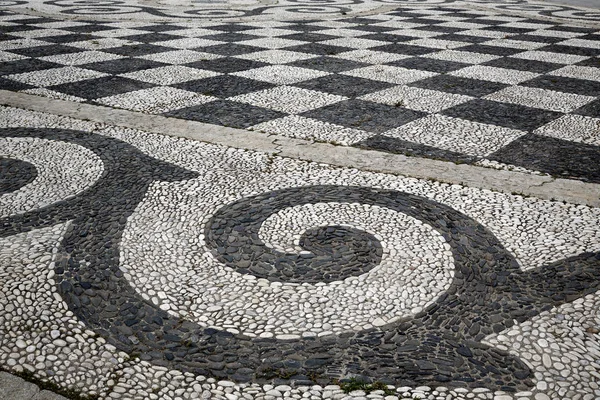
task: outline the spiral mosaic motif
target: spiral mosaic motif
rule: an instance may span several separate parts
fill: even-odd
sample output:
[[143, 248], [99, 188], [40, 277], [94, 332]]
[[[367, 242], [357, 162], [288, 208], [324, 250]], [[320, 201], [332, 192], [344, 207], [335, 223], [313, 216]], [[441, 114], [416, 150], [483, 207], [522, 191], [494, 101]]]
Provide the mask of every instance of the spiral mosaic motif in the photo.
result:
[[[322, 219], [304, 223], [305, 231], [290, 244], [306, 246], [315, 260], [324, 255], [324, 264], [307, 265], [301, 253], [290, 255], [283, 239], [283, 252], [277, 250], [267, 229], [286, 219], [285, 210], [344, 203], [390, 210], [387, 215], [402, 214], [409, 223], [428, 225], [423, 231], [439, 242], [451, 257], [445, 265], [454, 267], [448, 283], [420, 309], [415, 309], [395, 321], [342, 333], [326, 332], [308, 337], [257, 337], [193, 321], [159, 306], [131, 286], [121, 249], [124, 232], [138, 221], [131, 214], [144, 204], [147, 193], [162, 185], [188, 185], [177, 220], [185, 221], [187, 207], [205, 204], [192, 188], [203, 179], [201, 175], [151, 157], [121, 140], [89, 133], [51, 129], [3, 129], [0, 134], [4, 138], [42, 140], [79, 146], [94, 153], [105, 167], [101, 177], [90, 183], [89, 188], [68, 199], [0, 219], [0, 236], [6, 237], [68, 221], [72, 221], [56, 254], [55, 269], [59, 292], [75, 316], [122, 351], [140, 354], [141, 359], [172, 368], [241, 381], [271, 379], [266, 371], [282, 369], [293, 383], [346, 375], [379, 379], [393, 384], [462, 386], [509, 390], [532, 388], [532, 370], [516, 357], [481, 343], [483, 337], [508, 328], [516, 321], [525, 321], [544, 310], [597, 291], [600, 253], [586, 253], [523, 272], [515, 259], [489, 230], [468, 216], [448, 206], [418, 195], [378, 188], [336, 185], [317, 185], [276, 189], [226, 202], [209, 213], [200, 225], [207, 249], [192, 244], [191, 250], [223, 268], [283, 288], [284, 282], [308, 280], [322, 286], [333, 279], [358, 280], [380, 268], [387, 245], [379, 232], [370, 233], [361, 223], [323, 226]], [[366, 257], [380, 265], [364, 271], [343, 267], [353, 257]], [[216, 355], [235, 355], [235, 362], [225, 369]], [[338, 259], [342, 261], [337, 278], [327, 277], [322, 271], [335, 268]], [[174, 271], [179, 264], [176, 249], [154, 251], [171, 255]], [[251, 266], [270, 264], [273, 268], [255, 272]], [[180, 224], [169, 215], [167, 228]], [[151, 232], [157, 236], [169, 236], [169, 230]], [[248, 254], [249, 265], [240, 264]], [[339, 207], [329, 207], [328, 213], [335, 212]], [[400, 316], [397, 311], [390, 311], [391, 316]]]

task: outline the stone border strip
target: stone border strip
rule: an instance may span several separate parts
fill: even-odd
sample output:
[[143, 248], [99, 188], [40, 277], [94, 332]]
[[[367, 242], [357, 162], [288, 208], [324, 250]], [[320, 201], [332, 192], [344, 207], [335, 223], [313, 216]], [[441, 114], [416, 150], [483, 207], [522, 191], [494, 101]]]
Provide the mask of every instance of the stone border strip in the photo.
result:
[[579, 181], [500, 170], [496, 170], [475, 166], [373, 151], [264, 134], [256, 132], [161, 116], [55, 99], [50, 99], [28, 94], [0, 90], [0, 104], [14, 107], [107, 124], [142, 130], [155, 133], [266, 153], [276, 156], [286, 157], [369, 171], [388, 173], [509, 193], [514, 193], [549, 200], [555, 200], [587, 205], [596, 207], [600, 207], [600, 184], [587, 183]]

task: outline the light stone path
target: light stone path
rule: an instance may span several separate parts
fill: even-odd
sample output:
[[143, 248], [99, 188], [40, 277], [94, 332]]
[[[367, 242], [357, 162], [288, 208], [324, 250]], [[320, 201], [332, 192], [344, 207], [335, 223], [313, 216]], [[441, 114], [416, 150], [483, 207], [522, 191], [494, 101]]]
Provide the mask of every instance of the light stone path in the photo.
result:
[[[66, 398], [37, 386], [53, 387], [69, 398], [118, 399], [401, 399], [600, 400], [600, 12], [600, 4], [590, 0], [422, 1], [245, 1], [100, 0], [94, 3], [65, 0], [8, 0], [0, 3], [0, 370], [0, 399], [60, 400]], [[365, 383], [350, 388], [349, 379]]]

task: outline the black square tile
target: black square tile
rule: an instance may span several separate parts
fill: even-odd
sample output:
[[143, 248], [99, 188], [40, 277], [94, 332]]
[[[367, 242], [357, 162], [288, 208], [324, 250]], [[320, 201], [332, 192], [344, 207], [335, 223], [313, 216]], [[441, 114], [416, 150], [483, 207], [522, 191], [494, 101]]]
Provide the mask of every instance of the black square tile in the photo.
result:
[[202, 36], [203, 39], [205, 39], [226, 42], [236, 42], [240, 41], [256, 39], [261, 38], [255, 35], [251, 35], [239, 32], [224, 32], [222, 33], [214, 34], [212, 35]]
[[31, 89], [35, 87], [24, 83], [19, 82], [9, 79], [7, 79], [0, 77], [0, 90], [18, 91], [22, 90]]
[[219, 100], [200, 105], [171, 111], [163, 115], [185, 119], [199, 121], [212, 124], [237, 128], [246, 128], [264, 122], [285, 116], [286, 114], [272, 110], [254, 106], [248, 104], [224, 100]]
[[562, 113], [555, 112], [513, 104], [503, 103], [480, 99], [475, 99], [442, 111], [442, 114], [454, 117], [465, 119], [482, 123], [526, 131], [531, 131], [556, 119], [562, 116]]
[[257, 61], [231, 57], [225, 57], [209, 60], [202, 60], [185, 64], [184, 65], [195, 68], [209, 70], [222, 73], [230, 73], [263, 67], [270, 64]]
[[0, 63], [0, 75], [6, 75], [36, 71], [52, 68], [61, 67], [62, 65], [54, 63], [32, 58], [25, 59], [5, 62]]
[[500, 83], [447, 75], [438, 75], [433, 77], [414, 82], [408, 85], [411, 86], [434, 90], [451, 93], [479, 97], [484, 96], [498, 91], [508, 86], [508, 85]]
[[566, 40], [564, 38], [560, 38], [549, 36], [545, 36], [525, 34], [521, 34], [519, 35], [511, 36], [510, 39], [513, 40], [529, 42], [538, 43], [543, 43], [552, 44]]
[[10, 52], [24, 56], [29, 57], [40, 57], [72, 53], [82, 51], [76, 48], [57, 44], [55, 45], [39, 46], [24, 48], [10, 50]]
[[317, 57], [304, 60], [300, 60], [289, 64], [297, 67], [306, 68], [329, 72], [334, 73], [346, 71], [370, 65], [368, 64], [344, 59], [325, 56], [321, 56]]
[[439, 51], [439, 49], [407, 44], [403, 43], [396, 43], [392, 44], [384, 45], [371, 48], [370, 50], [376, 51], [380, 51], [398, 54], [411, 55], [416, 56], [433, 53]]
[[600, 118], [600, 98], [597, 99], [576, 110], [572, 113], [587, 116], [591, 117]]
[[484, 16], [484, 17], [479, 16], [477, 17], [461, 21], [459, 22], [464, 23], [471, 23], [489, 25], [493, 26], [494, 25], [500, 25], [505, 23], [505, 21], [501, 21], [492, 19], [490, 19]]
[[522, 83], [520, 84], [523, 86], [533, 87], [577, 94], [591, 96], [600, 96], [600, 82], [557, 76], [553, 76], [543, 75]]
[[539, 61], [508, 57], [495, 59], [482, 64], [483, 65], [501, 68], [511, 69], [530, 72], [537, 73], [546, 73], [564, 66], [565, 65]]
[[422, 57], [412, 57], [387, 63], [387, 65], [391, 65], [404, 68], [415, 69], [440, 73], [446, 73], [460, 69], [469, 66], [469, 64], [451, 61], [434, 59]]
[[39, 27], [32, 26], [26, 25], [14, 25], [10, 26], [2, 26], [2, 33], [21, 32], [35, 30], [39, 29]]
[[104, 52], [126, 56], [130, 56], [134, 57], [157, 53], [161, 52], [172, 51], [173, 49], [168, 47], [150, 44], [148, 43], [140, 43], [138, 44], [128, 45], [112, 48], [101, 50]]
[[350, 97], [356, 97], [388, 88], [394, 86], [394, 84], [366, 79], [357, 77], [334, 74], [301, 82], [294, 85], [305, 89], [315, 90], [328, 93]]
[[353, 50], [352, 48], [339, 46], [329, 45], [316, 42], [318, 43], [310, 43], [291, 47], [287, 47], [286, 50], [306, 53], [318, 55], [333, 55], [348, 51]]
[[577, 39], [580, 39], [593, 41], [600, 42], [600, 33], [593, 33], [586, 35], [577, 37]]
[[600, 183], [600, 147], [592, 145], [532, 134], [527, 134], [515, 140], [487, 157], [492, 160], [514, 165], [560, 177], [578, 179], [589, 182]]
[[321, 31], [327, 29], [327, 28], [320, 26], [312, 25], [308, 22], [298, 22], [298, 23], [291, 25], [286, 26], [285, 29], [288, 30], [292, 30], [302, 32], [310, 32]]
[[581, 66], [586, 66], [591, 67], [600, 68], [600, 58], [596, 57], [597, 58], [590, 58], [582, 61], [576, 64], [576, 65]]
[[168, 64], [158, 62], [139, 58], [122, 58], [124, 59], [111, 60], [91, 63], [79, 66], [82, 68], [98, 71], [115, 75], [138, 71], [146, 69], [167, 66]]
[[361, 35], [360, 38], [365, 39], [381, 41], [392, 43], [399, 43], [408, 42], [416, 39], [415, 37], [411, 36], [400, 35], [391, 33], [372, 33], [374, 34]]
[[597, 29], [574, 26], [558, 25], [547, 29], [550, 30], [566, 32], [582, 33], [586, 33], [590, 34], [596, 31], [597, 31]]
[[[430, 32], [437, 32], [441, 34], [449, 34], [458, 32], [466, 30], [463, 28], [459, 28], [449, 27], [434, 25], [428, 25], [430, 26], [418, 27], [417, 27], [413, 29], [418, 30]], [[448, 21], [440, 21], [440, 23], [446, 22]]]
[[[387, 27], [383, 26], [379, 26], [367, 24], [362, 25], [353, 26], [351, 29], [357, 31], [363, 31], [366, 33], [372, 32], [376, 33], [380, 33], [395, 30], [396, 28]], [[380, 22], [382, 21], [377, 21]]]
[[485, 42], [490, 40], [489, 38], [485, 37], [470, 35], [465, 34], [458, 32], [459, 33], [443, 34], [445, 35], [436, 36], [435, 39], [463, 42], [467, 43], [471, 43], [475, 44]]
[[171, 85], [177, 88], [202, 94], [222, 98], [226, 98], [267, 89], [274, 87], [274, 84], [236, 76], [226, 75], [212, 77]]
[[98, 39], [100, 37], [87, 33], [72, 33], [74, 34], [69, 34], [54, 36], [45, 37], [41, 38], [43, 40], [47, 42], [55, 43], [59, 44], [64, 43], [70, 43], [74, 42], [90, 40], [94, 39]]
[[134, 29], [143, 31], [156, 32], [156, 33], [161, 32], [174, 32], [178, 30], [180, 30], [189, 29], [178, 25], [161, 23], [162, 24], [152, 24], [147, 26], [139, 27], [134, 28]]
[[17, 36], [14, 36], [6, 34], [2, 32], [0, 32], [0, 42], [3, 41], [19, 39]]
[[59, 22], [59, 20], [43, 17], [31, 17], [33, 18], [24, 19], [20, 19], [17, 21], [18, 23], [31, 25], [38, 24], [44, 24], [48, 23]]
[[498, 25], [497, 26], [489, 27], [485, 28], [485, 30], [495, 32], [502, 32], [507, 34], [508, 35], [513, 34], [515, 35], [530, 32], [535, 30], [537, 29], [527, 28], [510, 27], [506, 26]]
[[281, 36], [282, 39], [296, 40], [301, 41], [314, 43], [315, 42], [336, 39], [337, 37], [333, 35], [324, 34], [315, 32], [309, 32], [302, 32]]
[[549, 44], [551, 45], [536, 49], [539, 51], [543, 51], [559, 53], [571, 54], [575, 55], [593, 57], [600, 56], [600, 48], [579, 47], [556, 44]]
[[57, 85], [49, 87], [49, 89], [75, 96], [85, 98], [89, 100], [103, 97], [116, 95], [128, 92], [149, 88], [157, 85], [155, 85], [127, 78], [111, 76], [104, 77]]
[[301, 114], [302, 116], [352, 128], [365, 130], [370, 132], [381, 133], [393, 128], [400, 126], [426, 115], [425, 113], [414, 111], [401, 107], [397, 107], [366, 101], [354, 99], [337, 103]]
[[84, 25], [69, 27], [61, 28], [61, 30], [65, 30], [67, 31], [81, 33], [90, 33], [104, 31], [109, 30], [113, 30], [116, 28], [114, 27], [105, 25], [97, 24], [87, 24], [89, 25]]
[[494, 46], [487, 45], [481, 44], [475, 44], [459, 48], [462, 51], [477, 52], [475, 53], [490, 54], [500, 56], [510, 56], [518, 53], [522, 53], [524, 50], [506, 47]]
[[156, 32], [151, 33], [143, 33], [138, 35], [124, 36], [119, 39], [126, 40], [144, 43], [150, 43], [180, 39], [183, 37], [171, 34]]
[[216, 45], [198, 48], [194, 50], [202, 51], [225, 56], [234, 56], [243, 54], [247, 54], [259, 51], [266, 50], [263, 48], [235, 43], [225, 43]]
[[253, 26], [249, 26], [238, 23], [227, 23], [229, 24], [225, 24], [216, 26], [212, 26], [208, 29], [213, 30], [229, 32], [239, 32], [249, 30], [254, 30], [258, 29], [257, 27]]

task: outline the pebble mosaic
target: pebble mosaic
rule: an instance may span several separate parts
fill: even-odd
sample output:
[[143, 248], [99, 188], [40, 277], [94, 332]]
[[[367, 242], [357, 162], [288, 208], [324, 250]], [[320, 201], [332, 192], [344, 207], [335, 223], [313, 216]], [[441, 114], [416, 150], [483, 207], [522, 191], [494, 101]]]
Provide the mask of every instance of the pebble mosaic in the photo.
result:
[[[315, 398], [529, 399], [593, 399], [599, 397], [599, 327], [600, 209], [421, 180], [318, 164], [2, 106], [0, 110], [0, 163], [11, 171], [3, 180], [0, 227], [0, 305], [0, 364], [12, 371], [28, 371], [37, 377], [104, 399], [249, 398]], [[380, 382], [378, 390], [343, 392], [344, 378]], [[18, 196], [33, 188], [47, 195], [48, 202], [28, 202], [29, 196]], [[22, 176], [13, 172], [24, 165]]]
[[[104, 2], [36, 1], [3, 2], [0, 18], [0, 88], [76, 102], [84, 102], [310, 140], [481, 165], [493, 155], [501, 165], [592, 182], [600, 182], [599, 163], [586, 161], [600, 158], [595, 129], [600, 123], [600, 25], [596, 11], [520, 0], [463, 2], [449, 0], [378, 2], [351, 1], [283, 2], [272, 4], [214, 2], [195, 9], [162, 1], [143, 4], [130, 0]], [[543, 159], [569, 157], [563, 150], [568, 147], [585, 166], [579, 169], [556, 167]], [[541, 137], [536, 147], [527, 147], [519, 138], [532, 134], [567, 141], [568, 145], [555, 147]], [[32, 16], [19, 13], [26, 4], [50, 16]], [[593, 131], [577, 135], [582, 115]], [[558, 129], [566, 121], [579, 121], [572, 128]], [[503, 156], [516, 147], [523, 157]]]

